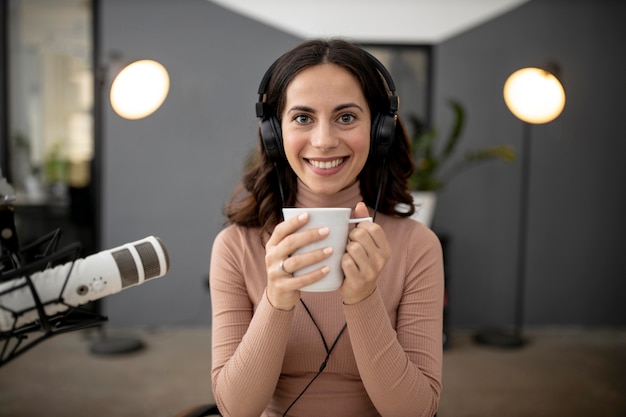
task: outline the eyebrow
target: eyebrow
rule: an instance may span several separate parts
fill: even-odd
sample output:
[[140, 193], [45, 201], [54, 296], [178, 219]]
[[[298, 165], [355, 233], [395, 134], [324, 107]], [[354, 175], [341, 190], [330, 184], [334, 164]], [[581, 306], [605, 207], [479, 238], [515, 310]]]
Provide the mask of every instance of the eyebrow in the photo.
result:
[[[360, 110], [360, 111], [364, 111], [362, 107], [359, 105], [355, 103], [344, 103], [346, 104], [341, 104], [337, 106], [333, 109], [333, 112], [335, 112], [343, 110], [349, 108], [356, 108]], [[295, 111], [300, 111], [312, 113], [316, 113], [314, 109], [308, 106], [302, 105], [295, 105], [290, 108], [287, 112], [288, 113]]]

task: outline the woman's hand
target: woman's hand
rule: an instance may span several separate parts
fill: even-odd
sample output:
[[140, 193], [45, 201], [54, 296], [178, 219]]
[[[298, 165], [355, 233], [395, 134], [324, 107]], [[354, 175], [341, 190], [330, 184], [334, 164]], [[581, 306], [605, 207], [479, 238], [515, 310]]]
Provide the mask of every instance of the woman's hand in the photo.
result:
[[[344, 304], [354, 304], [363, 300], [373, 293], [376, 287], [379, 274], [390, 256], [390, 247], [384, 232], [378, 224], [371, 222], [362, 222], [350, 231], [346, 251], [342, 259], [342, 266], [345, 276], [344, 282], [339, 290]], [[369, 213], [365, 204], [361, 202], [356, 205], [354, 212], [355, 217], [368, 217]]]
[[300, 288], [318, 281], [324, 277], [329, 272], [329, 268], [325, 266], [306, 274], [297, 277], [293, 277], [293, 272], [321, 261], [329, 257], [332, 253], [332, 248], [328, 247], [301, 254], [291, 255], [299, 248], [327, 237], [329, 233], [328, 227], [299, 231], [297, 230], [309, 221], [309, 213], [304, 213], [277, 225], [267, 243], [265, 261], [268, 279], [267, 296], [271, 304], [276, 308], [283, 310], [291, 310], [300, 299]]

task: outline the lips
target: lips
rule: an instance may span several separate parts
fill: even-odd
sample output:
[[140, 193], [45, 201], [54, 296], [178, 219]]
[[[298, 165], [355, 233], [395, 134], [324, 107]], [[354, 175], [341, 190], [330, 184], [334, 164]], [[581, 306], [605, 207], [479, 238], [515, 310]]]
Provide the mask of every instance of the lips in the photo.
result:
[[337, 158], [339, 159], [327, 160], [321, 160], [307, 159], [308, 163], [315, 167], [315, 168], [322, 169], [330, 169], [335, 168], [340, 165], [344, 162], [345, 158]]

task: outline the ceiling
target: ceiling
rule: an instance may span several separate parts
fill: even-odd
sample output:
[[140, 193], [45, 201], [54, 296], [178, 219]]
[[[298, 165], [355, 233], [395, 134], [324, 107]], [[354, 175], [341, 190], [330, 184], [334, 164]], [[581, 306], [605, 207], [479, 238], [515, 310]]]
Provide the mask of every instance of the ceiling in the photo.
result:
[[415, 44], [436, 44], [507, 12], [530, 0], [306, 0], [208, 0], [223, 7], [301, 38], [329, 37], [338, 36], [360, 42]]

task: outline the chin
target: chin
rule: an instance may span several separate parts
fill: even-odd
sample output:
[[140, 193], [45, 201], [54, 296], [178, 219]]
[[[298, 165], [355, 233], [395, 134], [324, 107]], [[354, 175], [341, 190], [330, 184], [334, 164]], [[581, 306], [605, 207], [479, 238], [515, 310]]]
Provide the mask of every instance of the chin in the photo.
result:
[[307, 186], [314, 192], [318, 194], [327, 195], [331, 195], [339, 192], [349, 187], [354, 184], [354, 181], [347, 184], [338, 182], [336, 181], [330, 180], [325, 183], [315, 182], [317, 183], [307, 183]]

